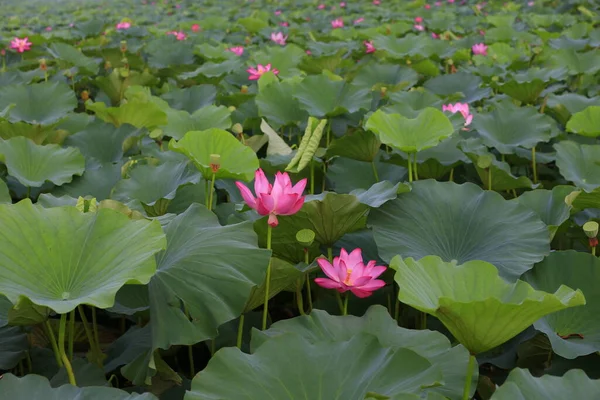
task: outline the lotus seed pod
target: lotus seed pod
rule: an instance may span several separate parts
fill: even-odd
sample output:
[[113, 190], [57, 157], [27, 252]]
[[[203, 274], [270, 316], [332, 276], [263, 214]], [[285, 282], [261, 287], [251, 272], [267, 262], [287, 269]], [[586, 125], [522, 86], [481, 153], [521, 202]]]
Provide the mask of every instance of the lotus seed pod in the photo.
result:
[[43, 71], [47, 71], [47, 63], [45, 58], [43, 58], [39, 60], [40, 69]]
[[124, 40], [120, 42], [120, 48], [121, 52], [125, 53], [127, 50], [127, 42]]
[[313, 244], [315, 237], [315, 232], [309, 229], [302, 229], [297, 232], [296, 237], [297, 242], [300, 244], [304, 247], [309, 247]]
[[239, 123], [237, 123], [233, 125], [231, 129], [232, 129], [233, 133], [236, 133], [234, 134], [238, 135], [242, 133], [243, 133], [243, 126]]
[[232, 112], [236, 111], [236, 107], [234, 106], [229, 106], [228, 109], [231, 113]]
[[588, 221], [583, 225], [583, 229], [585, 233], [588, 238], [593, 238], [597, 237], [599, 229], [599, 225], [597, 222], [593, 221]]
[[210, 166], [213, 173], [215, 173], [219, 171], [221, 165], [220, 162], [221, 156], [218, 154], [210, 154]]
[[240, 92], [246, 94], [244, 93], [248, 93], [248, 86], [244, 85], [241, 88]]
[[81, 92], [81, 98], [83, 101], [87, 101], [89, 98], [89, 92], [85, 90]]

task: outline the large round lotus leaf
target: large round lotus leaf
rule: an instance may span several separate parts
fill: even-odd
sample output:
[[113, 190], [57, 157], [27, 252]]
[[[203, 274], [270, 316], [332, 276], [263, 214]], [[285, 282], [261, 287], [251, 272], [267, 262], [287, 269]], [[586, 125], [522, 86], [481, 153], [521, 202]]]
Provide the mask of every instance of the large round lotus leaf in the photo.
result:
[[403, 259], [397, 255], [390, 263], [390, 267], [396, 270], [395, 281], [400, 286], [398, 299], [402, 302], [438, 318], [459, 342], [465, 346], [472, 354], [482, 353], [502, 344], [518, 334], [544, 315], [571, 307], [585, 304], [585, 298], [581, 291], [562, 285], [553, 294], [535, 290], [527, 283], [519, 280], [512, 284], [507, 283], [499, 276], [496, 267], [484, 261], [470, 261], [458, 266], [455, 262], [445, 262], [437, 256], [427, 256], [418, 261], [411, 258]]
[[591, 106], [583, 110], [572, 115], [566, 126], [567, 131], [579, 134], [584, 136], [595, 137], [600, 136], [600, 106]]
[[43, 146], [39, 145], [24, 137], [15, 137], [8, 140], [0, 141], [0, 160], [6, 164], [9, 174], [15, 178], [22, 184], [29, 187], [41, 187], [47, 180], [59, 186], [72, 181], [74, 175], [81, 175], [85, 168], [85, 159], [77, 148], [62, 148], [61, 146], [52, 144]]
[[483, 190], [474, 184], [468, 183], [460, 185], [450, 182], [438, 182], [431, 180], [413, 182], [412, 192], [399, 195], [397, 199], [389, 201], [379, 208], [371, 210], [368, 222], [372, 227], [380, 256], [388, 262], [396, 255], [418, 259], [430, 255], [440, 256], [444, 261], [456, 260], [459, 264], [471, 260], [482, 260], [495, 264], [503, 278], [513, 281], [548, 254], [550, 250], [550, 236], [546, 227], [534, 213], [519, 205], [506, 200], [497, 193]]
[[363, 109], [369, 109], [371, 105], [372, 97], [369, 89], [357, 87], [344, 81], [335, 81], [324, 75], [314, 75], [307, 77], [300, 83], [296, 87], [294, 96], [298, 99], [302, 108], [307, 111], [309, 115], [320, 118], [340, 115], [346, 113], [353, 113]]
[[21, 329], [21, 327], [2, 327], [0, 330], [0, 370], [9, 370], [16, 366], [20, 360], [24, 357], [27, 350], [29, 349], [29, 345], [26, 332]]
[[518, 368], [511, 371], [506, 381], [495, 391], [490, 400], [529, 400], [572, 399], [589, 400], [597, 398], [600, 388], [600, 380], [590, 380], [583, 370], [573, 370], [566, 372], [564, 376], [560, 377], [548, 375], [537, 377], [532, 376], [528, 370]]
[[165, 136], [169, 136], [179, 140], [188, 132], [193, 131], [200, 131], [212, 128], [227, 129], [231, 128], [231, 113], [227, 107], [221, 106], [208, 105], [190, 114], [186, 111], [182, 110], [168, 109], [164, 110], [167, 115], [168, 121], [165, 126], [159, 126]]
[[139, 220], [134, 222], [121, 213], [108, 209], [102, 209], [95, 213], [82, 213], [73, 207], [42, 208], [34, 205], [27, 199], [14, 205], [0, 205], [0, 239], [5, 245], [0, 248], [0, 293], [4, 294], [15, 304], [21, 296], [30, 299], [33, 303], [49, 307], [58, 313], [67, 313], [82, 303], [107, 308], [113, 305], [115, 295], [119, 288], [127, 283], [148, 283], [157, 266], [152, 255], [165, 247], [166, 242], [158, 221]]
[[532, 148], [541, 142], [546, 142], [551, 139], [553, 130], [555, 129], [555, 122], [549, 117], [543, 114], [539, 113], [537, 109], [533, 107], [519, 107], [515, 106], [511, 103], [502, 103], [490, 113], [486, 114], [477, 114], [473, 120], [472, 126], [480, 135], [487, 146], [496, 148], [500, 153], [507, 154], [514, 153], [516, 147]]
[[[264, 343], [272, 338], [288, 333], [295, 333], [312, 343], [328, 341], [345, 341], [361, 333], [368, 333], [377, 337], [382, 345], [388, 347], [409, 349], [426, 358], [434, 365], [438, 366], [442, 372], [444, 385], [428, 389], [446, 396], [451, 399], [461, 399], [466, 375], [469, 353], [463, 346], [452, 347], [449, 340], [439, 332], [427, 330], [411, 330], [400, 327], [385, 308], [379, 305], [374, 305], [368, 309], [363, 317], [347, 316], [343, 317], [330, 315], [325, 311], [314, 309], [309, 316], [303, 316], [277, 322], [265, 331], [253, 330], [251, 346], [254, 351]], [[478, 376], [473, 376], [475, 384]]]
[[[216, 216], [201, 205], [193, 204], [187, 211], [173, 219], [165, 229], [168, 245], [166, 250], [157, 256], [158, 269], [149, 286], [151, 314], [152, 321], [160, 321], [152, 325], [153, 347], [166, 349], [175, 344], [193, 344], [216, 336], [218, 326], [237, 317], [242, 313], [253, 288], [263, 282], [271, 251], [258, 248], [256, 235], [249, 223], [221, 226]], [[191, 322], [180, 306], [181, 302], [191, 315]], [[165, 326], [177, 327], [177, 329], [164, 329]]]
[[595, 189], [600, 187], [600, 145], [591, 145], [579, 144], [572, 141], [566, 140], [554, 145], [556, 152], [556, 163], [562, 176], [587, 192], [591, 192]]
[[124, 124], [128, 124], [140, 128], [146, 128], [150, 129], [159, 126], [167, 125], [167, 115], [162, 107], [152, 102], [142, 101], [138, 99], [134, 99], [117, 107], [107, 107], [103, 102], [93, 102], [89, 99], [86, 103], [86, 109], [94, 112], [97, 117], [118, 127]]
[[0, 392], [5, 399], [18, 400], [31, 400], [35, 399], [56, 400], [155, 400], [158, 398], [149, 393], [141, 394], [131, 394], [116, 388], [102, 387], [87, 387], [81, 388], [69, 385], [65, 385], [58, 388], [52, 388], [49, 381], [44, 377], [37, 375], [29, 375], [19, 378], [11, 374], [5, 374], [0, 381]]
[[597, 284], [600, 279], [600, 260], [590, 254], [572, 251], [558, 251], [552, 253], [524, 275], [524, 279], [537, 289], [547, 291], [555, 290], [562, 284], [581, 289], [586, 299], [586, 305], [582, 307], [577, 307], [548, 315], [535, 323], [534, 327], [547, 335], [552, 345], [553, 351], [562, 357], [570, 359], [600, 351], [600, 322], [597, 317], [600, 311], [600, 289]]
[[459, 72], [454, 74], [446, 74], [431, 79], [424, 83], [424, 87], [435, 94], [442, 96], [450, 96], [457, 93], [462, 94], [461, 102], [470, 103], [486, 97], [490, 95], [491, 91], [490, 87], [480, 87], [482, 84], [482, 80], [480, 77], [467, 72]]
[[220, 155], [220, 167], [215, 175], [216, 179], [240, 179], [246, 181], [252, 180], [255, 172], [259, 167], [258, 158], [252, 149], [244, 145], [240, 142], [229, 132], [219, 129], [210, 129], [203, 131], [193, 131], [186, 133], [184, 137], [179, 141], [171, 140], [169, 143], [169, 149], [183, 154], [190, 158], [202, 174], [206, 180], [211, 180], [213, 173], [211, 167], [211, 155]]
[[8, 118], [12, 122], [27, 122], [33, 124], [47, 125], [57, 121], [65, 116], [77, 106], [77, 101], [74, 93], [68, 85], [58, 82], [45, 82], [41, 83], [25, 85], [11, 85], [0, 88], [0, 111], [14, 103], [14, 107], [10, 109]]
[[0, 203], [11, 203], [12, 201], [9, 191], [8, 187], [4, 181], [0, 179]]
[[203, 84], [186, 88], [175, 88], [160, 97], [168, 102], [170, 107], [180, 110], [184, 110], [190, 113], [193, 113], [198, 110], [214, 103], [216, 99], [217, 89], [214, 85]]
[[168, 68], [180, 65], [189, 65], [194, 63], [194, 59], [193, 44], [188, 41], [182, 41], [176, 40], [173, 36], [170, 35], [153, 40], [151, 40], [145, 45], [145, 50], [148, 55], [148, 63], [151, 67], [159, 69]]
[[379, 87], [387, 87], [396, 90], [405, 90], [415, 85], [419, 79], [418, 75], [413, 69], [399, 65], [375, 63], [371, 63], [362, 68], [354, 79], [353, 84], [371, 89]]
[[307, 112], [301, 108], [298, 99], [293, 97], [296, 86], [288, 82], [275, 81], [265, 86], [260, 88], [255, 100], [259, 116], [265, 117], [276, 128], [290, 124], [299, 124], [307, 120], [308, 116]]
[[377, 134], [382, 142], [402, 151], [412, 153], [436, 146], [439, 142], [448, 137], [454, 132], [453, 126], [447, 116], [439, 110], [428, 107], [419, 112], [418, 116], [413, 119], [407, 118], [399, 114], [387, 114], [379, 109], [370, 116], [365, 125], [365, 128], [372, 131]]
[[[349, 193], [356, 189], [362, 189], [367, 190], [379, 181], [388, 181], [392, 183], [397, 183], [407, 179], [407, 169], [399, 165], [383, 162], [376, 159], [372, 162], [356, 161], [356, 160], [343, 157], [336, 157], [329, 163], [326, 176], [329, 183], [337, 193]], [[377, 180], [376, 178], [374, 168], [377, 172]]]
[[300, 400], [311, 399], [345, 400], [366, 398], [368, 393], [391, 397], [402, 394], [421, 394], [424, 387], [441, 383], [441, 372], [427, 360], [410, 349], [384, 347], [375, 336], [364, 333], [354, 336], [346, 341], [325, 341], [314, 343], [296, 334], [288, 333], [271, 339], [264, 343], [252, 354], [246, 354], [235, 348], [223, 348], [211, 359], [207, 367], [192, 380], [191, 391], [186, 392], [185, 400], [213, 400], [243, 398], [249, 400], [280, 399]]
[[65, 195], [75, 198], [89, 196], [93, 197], [100, 201], [110, 197], [112, 189], [121, 178], [121, 170], [122, 162], [114, 163], [110, 162], [102, 163], [88, 161], [84, 174], [80, 177], [75, 177], [72, 182], [54, 189], [52, 193], [59, 197]]
[[373, 162], [375, 159], [381, 147], [381, 143], [378, 137], [371, 132], [367, 131], [357, 131], [352, 134], [348, 134], [334, 140], [327, 149], [327, 157], [329, 158], [335, 156], [346, 157], [355, 160], [369, 162]]
[[92, 58], [87, 57], [80, 51], [74, 47], [68, 44], [59, 42], [54, 42], [48, 50], [51, 55], [55, 58], [67, 62], [67, 63], [77, 67], [81, 70], [94, 75], [98, 74], [98, 62]]

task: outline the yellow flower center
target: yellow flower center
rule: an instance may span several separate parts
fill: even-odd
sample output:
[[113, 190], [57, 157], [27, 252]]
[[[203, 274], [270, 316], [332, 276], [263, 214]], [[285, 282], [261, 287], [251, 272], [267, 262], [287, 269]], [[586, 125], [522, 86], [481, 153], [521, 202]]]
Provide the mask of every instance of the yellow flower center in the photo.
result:
[[347, 285], [350, 285], [350, 277], [352, 273], [352, 269], [347, 269], [347, 274], [345, 279], [343, 283]]

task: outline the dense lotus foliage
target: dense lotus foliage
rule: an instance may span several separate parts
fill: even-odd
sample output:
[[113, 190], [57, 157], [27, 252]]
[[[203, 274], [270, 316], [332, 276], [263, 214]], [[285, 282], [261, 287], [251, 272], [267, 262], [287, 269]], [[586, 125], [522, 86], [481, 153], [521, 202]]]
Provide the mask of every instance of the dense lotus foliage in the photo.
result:
[[596, 0], [475, 1], [471, 0], [3, 0], [0, 24], [0, 399], [289, 400], [471, 399], [496, 400], [600, 399], [600, 263], [597, 252], [600, 211], [600, 5]]

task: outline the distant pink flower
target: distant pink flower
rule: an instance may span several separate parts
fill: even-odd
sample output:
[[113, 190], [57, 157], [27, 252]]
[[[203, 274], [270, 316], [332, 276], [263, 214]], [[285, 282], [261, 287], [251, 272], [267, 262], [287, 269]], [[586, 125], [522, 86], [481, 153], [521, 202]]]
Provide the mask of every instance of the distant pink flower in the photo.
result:
[[10, 46], [10, 48], [15, 50], [20, 53], [22, 53], [26, 51], [29, 51], [32, 45], [32, 43], [28, 40], [28, 36], [23, 39], [15, 38], [11, 41]]
[[182, 8], [181, 7], [181, 5], [180, 4], [176, 4], [175, 8], [178, 9]]
[[319, 4], [317, 8], [320, 10], [322, 10], [326, 8], [325, 4]]
[[312, 52], [311, 51], [307, 49], [306, 52], [307, 55], [312, 55]]
[[229, 51], [233, 53], [238, 56], [240, 56], [243, 54], [244, 50], [245, 49], [241, 46], [235, 46], [237, 47], [232, 47], [227, 49], [227, 51]]
[[281, 10], [277, 10], [273, 13], [277, 16], [281, 15], [282, 11]]
[[530, 7], [534, 6], [535, 2], [534, 4], [534, 1], [530, 1], [526, 4]]
[[280, 26], [285, 27], [289, 27], [289, 23], [285, 21], [283, 22], [282, 23], [281, 21]]
[[187, 37], [187, 36], [184, 32], [180, 31], [170, 31], [165, 33], [168, 35], [172, 35], [175, 36], [178, 41], [182, 41], [186, 39]]
[[447, 0], [447, 2], [451, 4], [455, 2], [455, 0]]
[[355, 25], [362, 23], [365, 19], [362, 17], [357, 19], [353, 22], [354, 24]]
[[289, 36], [284, 36], [282, 32], [273, 32], [270, 37], [273, 42], [282, 46], [285, 46], [287, 37]]
[[73, 27], [76, 25], [73, 23], [69, 23], [68, 27], [69, 25], [69, 27]]
[[49, 32], [52, 31], [52, 27], [50, 26], [48, 26], [44, 29]]
[[443, 105], [442, 107], [442, 111], [448, 111], [454, 114], [455, 113], [460, 112], [465, 120], [464, 126], [468, 126], [472, 122], [473, 116], [469, 110], [469, 106], [467, 103], [463, 103], [457, 102], [459, 103]]
[[373, 0], [372, 3], [374, 5], [379, 5], [381, 4], [380, 0]]
[[269, 215], [268, 223], [272, 228], [278, 225], [278, 215], [292, 215], [298, 212], [302, 207], [304, 203], [304, 199], [303, 192], [307, 183], [307, 178], [302, 179], [293, 187], [288, 173], [276, 172], [275, 181], [273, 185], [270, 184], [262, 169], [258, 169], [255, 173], [255, 181], [254, 186], [256, 197], [244, 183], [237, 181], [236, 184], [245, 202], [253, 209], [263, 216]]
[[414, 18], [414, 22], [418, 24], [422, 23], [423, 22], [423, 18], [419, 16], [418, 16]]
[[341, 2], [340, 1], [339, 6], [342, 8], [346, 7], [346, 3], [345, 2]]
[[200, 25], [198, 24], [193, 24], [191, 28], [192, 31], [195, 32], [195, 33], [200, 31]]
[[441, 1], [437, 1], [433, 4], [438, 7], [442, 6], [442, 2]]
[[366, 53], [374, 53], [376, 50], [374, 46], [372, 41], [364, 41], [363, 44], [365, 45], [366, 49]]
[[385, 286], [385, 281], [376, 279], [388, 269], [384, 266], [377, 266], [375, 260], [371, 260], [365, 265], [363, 261], [362, 252], [361, 248], [356, 248], [349, 255], [345, 249], [342, 249], [339, 257], [335, 257], [332, 264], [325, 258], [318, 258], [317, 263], [328, 278], [316, 278], [315, 283], [325, 288], [334, 289], [341, 293], [343, 293], [349, 290], [355, 295], [360, 298], [365, 298], [370, 296], [376, 290]]
[[431, 7], [431, 5], [427, 4], [425, 4], [424, 8], [426, 9], [430, 9]]
[[424, 31], [424, 26], [420, 24], [415, 24], [414, 26], [414, 30], [415, 29], [418, 31]]
[[248, 79], [251, 80], [258, 80], [263, 74], [267, 72], [271, 72], [276, 75], [278, 75], [279, 71], [275, 68], [271, 69], [271, 64], [268, 64], [264, 66], [260, 64], [258, 64], [256, 68], [251, 67], [247, 69], [247, 71], [250, 75]]
[[486, 56], [487, 54], [487, 50], [488, 46], [487, 46], [483, 43], [479, 43], [472, 46], [472, 50], [474, 55], [481, 55]]
[[337, 28], [342, 28], [344, 25], [344, 23], [342, 19], [340, 18], [336, 19], [331, 21], [332, 28], [336, 29]]
[[479, 30], [479, 34], [483, 36], [485, 35], [485, 31], [483, 30]]
[[432, 32], [431, 35], [432, 38], [435, 39], [439, 39], [440, 37], [439, 35], [434, 32]]
[[129, 22], [118, 22], [120, 23], [116, 24], [116, 29], [119, 30], [125, 30], [130, 28], [131, 27], [131, 23]]

